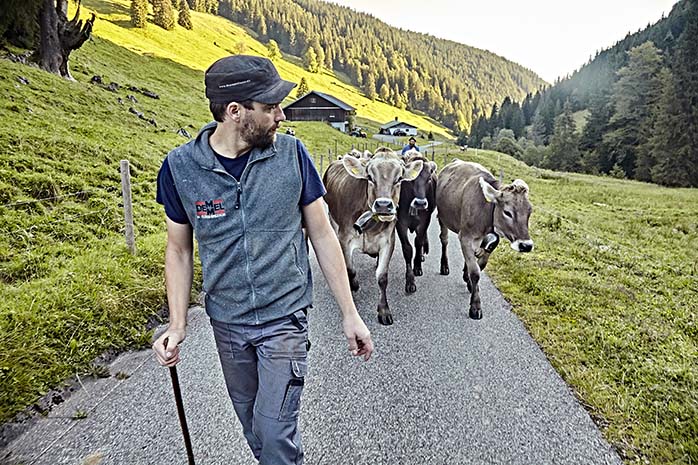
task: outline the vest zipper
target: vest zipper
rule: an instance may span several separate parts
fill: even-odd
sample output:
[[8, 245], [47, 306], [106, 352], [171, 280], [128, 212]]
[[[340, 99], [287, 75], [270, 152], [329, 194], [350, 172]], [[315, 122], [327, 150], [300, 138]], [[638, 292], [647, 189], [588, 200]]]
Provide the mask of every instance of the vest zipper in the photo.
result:
[[240, 209], [241, 194], [242, 192], [241, 184], [242, 183], [238, 182], [237, 191], [236, 203], [234, 207], [236, 209]]

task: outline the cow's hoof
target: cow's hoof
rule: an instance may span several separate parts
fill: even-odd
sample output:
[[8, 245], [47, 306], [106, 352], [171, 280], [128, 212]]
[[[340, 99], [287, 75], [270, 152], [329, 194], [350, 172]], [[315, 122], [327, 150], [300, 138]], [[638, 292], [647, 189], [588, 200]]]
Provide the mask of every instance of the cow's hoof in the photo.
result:
[[413, 282], [407, 282], [406, 285], [405, 289], [406, 293], [410, 294], [416, 292], [416, 284]]
[[449, 275], [450, 271], [448, 265], [441, 265], [440, 272], [441, 275]]
[[482, 317], [482, 313], [481, 309], [476, 309], [470, 308], [469, 313], [470, 318], [476, 320], [480, 320]]
[[388, 326], [393, 324], [393, 320], [392, 315], [388, 313], [389, 314], [382, 315], [384, 314], [378, 314], [378, 319], [380, 324]]
[[423, 274], [423, 270], [420, 268], [414, 268], [413, 271], [414, 275], [417, 276], [422, 276]]

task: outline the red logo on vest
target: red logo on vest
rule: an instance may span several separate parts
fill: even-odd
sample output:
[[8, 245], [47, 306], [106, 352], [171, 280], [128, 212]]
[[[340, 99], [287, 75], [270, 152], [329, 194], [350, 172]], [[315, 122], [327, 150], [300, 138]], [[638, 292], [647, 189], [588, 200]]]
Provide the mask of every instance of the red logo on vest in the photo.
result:
[[201, 201], [195, 201], [197, 218], [202, 219], [208, 219], [226, 216], [222, 198], [217, 200]]

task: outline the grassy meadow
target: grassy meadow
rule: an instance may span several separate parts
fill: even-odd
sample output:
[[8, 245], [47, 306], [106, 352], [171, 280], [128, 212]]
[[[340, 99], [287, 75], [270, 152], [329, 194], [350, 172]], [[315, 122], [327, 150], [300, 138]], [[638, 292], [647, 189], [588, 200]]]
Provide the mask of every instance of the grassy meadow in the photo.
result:
[[[74, 82], [0, 59], [0, 229], [0, 421], [6, 421], [71, 375], [93, 372], [92, 361], [101, 353], [148, 345], [151, 334], [146, 328], [165, 300], [162, 270], [165, 239], [162, 208], [154, 202], [156, 171], [168, 150], [187, 140], [176, 132], [182, 127], [193, 135], [210, 118], [203, 92], [203, 71], [210, 62], [242, 46], [247, 53], [265, 54], [265, 47], [242, 29], [221, 18], [192, 12], [195, 31], [165, 31], [151, 24], [145, 31], [131, 29], [128, 23], [128, 1], [88, 0], [82, 7], [98, 12], [93, 39], [71, 55]], [[532, 254], [516, 254], [505, 243], [493, 254], [488, 271], [558, 371], [573, 388], [607, 437], [628, 463], [675, 464], [698, 462], [698, 328], [698, 190], [663, 188], [643, 183], [533, 169], [501, 153], [470, 149], [463, 153], [445, 139], [448, 131], [421, 117], [366, 99], [338, 75], [306, 73], [294, 57], [277, 64], [283, 77], [297, 82], [304, 75], [312, 88], [330, 93], [358, 108], [357, 124], [375, 133], [379, 125], [397, 116], [446, 142], [433, 150], [438, 166], [455, 157], [479, 162], [509, 180], [518, 176], [529, 183], [534, 211], [529, 228], [536, 245]], [[287, 123], [310, 149], [319, 168], [354, 145], [372, 150], [379, 142], [349, 137], [321, 123]], [[131, 161], [138, 255], [131, 256], [124, 245], [119, 168], [121, 158]], [[115, 93], [89, 81], [94, 74], [121, 86]], [[157, 122], [157, 127], [128, 111], [130, 106]], [[127, 86], [154, 91], [161, 97], [154, 100]]]
[[627, 463], [685, 464], [698, 463], [698, 249], [698, 189], [669, 189], [643, 183], [530, 168], [500, 153], [471, 149], [464, 153], [452, 152], [460, 158], [480, 162], [497, 175], [502, 168], [505, 181], [520, 177], [528, 182], [533, 210], [529, 229], [536, 246], [531, 254], [518, 254], [502, 243], [486, 269], [559, 373], [572, 386], [611, 444], [615, 446]]

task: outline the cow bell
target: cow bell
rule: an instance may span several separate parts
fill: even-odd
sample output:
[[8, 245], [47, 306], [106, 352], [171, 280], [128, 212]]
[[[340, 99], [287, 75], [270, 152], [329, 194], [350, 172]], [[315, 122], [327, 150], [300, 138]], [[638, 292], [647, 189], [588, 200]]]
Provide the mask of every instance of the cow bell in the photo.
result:
[[488, 253], [492, 253], [498, 245], [500, 239], [498, 234], [491, 232], [486, 235], [483, 239], [480, 246], [483, 249]]
[[354, 229], [360, 234], [368, 230], [377, 224], [379, 220], [375, 216], [373, 212], [370, 210], [362, 214], [353, 225]]

